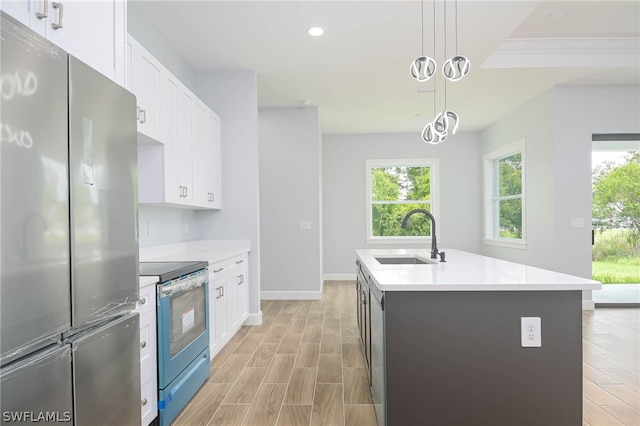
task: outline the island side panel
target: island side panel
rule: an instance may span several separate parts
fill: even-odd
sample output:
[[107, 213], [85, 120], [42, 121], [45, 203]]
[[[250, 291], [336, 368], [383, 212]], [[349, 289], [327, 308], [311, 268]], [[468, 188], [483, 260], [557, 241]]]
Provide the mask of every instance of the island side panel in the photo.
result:
[[[400, 292], [386, 291], [385, 296], [385, 315], [387, 406], [387, 425], [473, 425], [477, 426], [582, 425], [582, 310], [581, 291], [474, 292]], [[521, 348], [520, 317], [541, 317], [541, 348]]]

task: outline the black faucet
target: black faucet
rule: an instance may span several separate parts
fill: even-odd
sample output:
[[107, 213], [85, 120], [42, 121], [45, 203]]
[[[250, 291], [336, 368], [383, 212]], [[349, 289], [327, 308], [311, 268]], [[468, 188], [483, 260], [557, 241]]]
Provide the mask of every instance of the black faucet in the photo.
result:
[[[403, 219], [401, 227], [406, 230], [408, 221], [413, 214], [420, 213], [424, 214], [431, 219], [431, 223], [432, 238], [431, 245], [431, 259], [437, 259], [439, 252], [437, 247], [436, 226], [435, 219], [433, 215], [428, 211], [424, 209], [414, 209], [409, 212]], [[444, 262], [444, 251], [441, 255], [441, 261]]]

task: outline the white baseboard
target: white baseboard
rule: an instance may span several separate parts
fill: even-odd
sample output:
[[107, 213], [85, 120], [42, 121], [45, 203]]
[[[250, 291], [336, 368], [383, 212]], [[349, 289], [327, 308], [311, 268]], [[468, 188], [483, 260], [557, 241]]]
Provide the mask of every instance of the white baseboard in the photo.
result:
[[262, 324], [262, 311], [261, 311], [257, 313], [249, 313], [249, 315], [246, 320], [245, 319], [244, 325], [251, 326], [258, 326]]
[[584, 300], [583, 298], [582, 303], [582, 310], [594, 310], [595, 308], [595, 302], [592, 300]]
[[324, 274], [322, 278], [326, 281], [355, 281], [356, 279], [356, 275], [357, 274], [354, 273], [350, 274]]
[[322, 291], [261, 291], [261, 299], [266, 300], [322, 300]]

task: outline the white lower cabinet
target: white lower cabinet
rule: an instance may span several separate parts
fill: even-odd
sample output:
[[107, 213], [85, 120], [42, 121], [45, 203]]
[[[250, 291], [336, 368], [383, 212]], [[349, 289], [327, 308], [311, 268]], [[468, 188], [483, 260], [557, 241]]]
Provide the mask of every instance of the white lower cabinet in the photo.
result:
[[157, 366], [156, 317], [156, 284], [149, 284], [140, 288], [140, 296], [135, 311], [139, 313], [140, 317], [140, 360], [141, 382], [141, 422], [143, 426], [149, 425], [158, 415], [157, 408], [157, 395], [158, 391], [157, 382]]
[[248, 318], [249, 312], [248, 285], [248, 256], [246, 255], [235, 259], [231, 270], [232, 280], [235, 284], [237, 292], [237, 311], [238, 321], [241, 325]]
[[248, 255], [244, 254], [224, 261], [214, 263], [209, 265], [209, 303], [210, 313], [209, 317], [210, 349], [211, 358], [213, 358], [240, 328], [248, 316], [248, 284], [247, 273]]

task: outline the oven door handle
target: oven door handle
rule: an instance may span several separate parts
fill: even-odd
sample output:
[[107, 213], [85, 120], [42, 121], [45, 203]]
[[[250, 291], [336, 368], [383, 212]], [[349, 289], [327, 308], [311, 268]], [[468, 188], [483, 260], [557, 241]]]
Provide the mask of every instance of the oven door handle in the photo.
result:
[[201, 274], [193, 275], [180, 279], [173, 280], [172, 284], [165, 285], [160, 288], [161, 293], [162, 297], [169, 296], [175, 293], [189, 291], [196, 288], [200, 287], [207, 282], [207, 276], [205, 272]]

